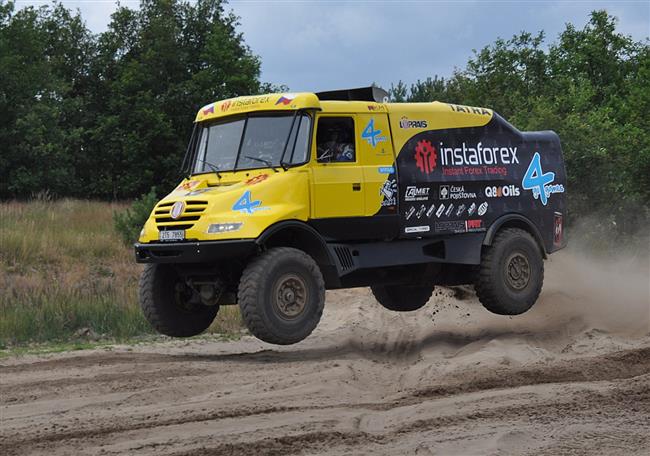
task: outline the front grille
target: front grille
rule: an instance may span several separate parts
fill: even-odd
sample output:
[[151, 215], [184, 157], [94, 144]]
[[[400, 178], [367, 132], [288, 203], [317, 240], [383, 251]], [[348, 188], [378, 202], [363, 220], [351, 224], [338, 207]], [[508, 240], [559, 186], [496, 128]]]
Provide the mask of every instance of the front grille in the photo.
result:
[[208, 201], [197, 201], [187, 200], [185, 203], [185, 208], [181, 216], [176, 219], [172, 219], [170, 215], [170, 211], [175, 201], [161, 203], [157, 205], [154, 211], [154, 217], [159, 231], [170, 230], [185, 230], [194, 226], [194, 222], [198, 221], [207, 207]]

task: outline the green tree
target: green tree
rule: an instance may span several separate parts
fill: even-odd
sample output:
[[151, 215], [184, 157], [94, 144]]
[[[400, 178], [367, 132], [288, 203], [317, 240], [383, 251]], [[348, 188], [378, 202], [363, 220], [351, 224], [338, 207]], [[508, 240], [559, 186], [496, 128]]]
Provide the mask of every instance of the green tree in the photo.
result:
[[12, 2], [0, 5], [0, 142], [2, 149], [0, 156], [0, 196], [15, 195], [27, 195], [45, 188], [57, 194], [71, 194], [75, 186], [75, 158], [81, 146], [81, 133], [80, 120], [83, 116], [84, 106], [83, 95], [88, 86], [87, 63], [92, 51], [91, 37], [78, 14], [74, 15], [60, 4], [38, 8], [28, 7], [14, 13], [14, 6]]
[[16, 12], [13, 3], [0, 1], [0, 197], [24, 197], [44, 189], [58, 196], [113, 198], [135, 197], [155, 185], [163, 190], [171, 187], [177, 179], [178, 169], [190, 134], [195, 113], [203, 105], [215, 100], [274, 89], [259, 81], [260, 61], [246, 45], [237, 29], [237, 17], [225, 11], [222, 0], [200, 0], [194, 3], [177, 0], [142, 0], [138, 10], [119, 7], [113, 15], [107, 31], [99, 35], [91, 35], [78, 13], [72, 13], [59, 3], [38, 8], [26, 7]]
[[173, 0], [143, 0], [137, 12], [121, 6], [113, 15], [108, 30], [99, 37], [98, 56], [94, 72], [98, 85], [93, 102], [98, 111], [96, 125], [91, 134], [92, 148], [104, 157], [95, 190], [100, 195], [108, 191], [115, 198], [140, 194], [155, 185], [168, 189], [178, 178], [178, 170], [192, 126], [193, 117], [200, 106], [214, 100], [258, 92], [261, 87], [259, 80], [259, 60], [243, 42], [243, 37], [236, 31], [237, 17], [225, 12], [221, 0], [200, 0], [194, 5]]

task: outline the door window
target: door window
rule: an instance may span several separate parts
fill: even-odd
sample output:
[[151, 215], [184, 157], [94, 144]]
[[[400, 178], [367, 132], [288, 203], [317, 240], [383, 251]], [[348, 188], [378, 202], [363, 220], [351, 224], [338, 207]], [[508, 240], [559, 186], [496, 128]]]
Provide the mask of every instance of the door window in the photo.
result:
[[318, 125], [316, 141], [317, 145], [317, 162], [322, 163], [345, 162], [352, 162], [356, 161], [356, 153], [354, 127], [354, 120], [350, 117], [323, 117], [318, 120]]

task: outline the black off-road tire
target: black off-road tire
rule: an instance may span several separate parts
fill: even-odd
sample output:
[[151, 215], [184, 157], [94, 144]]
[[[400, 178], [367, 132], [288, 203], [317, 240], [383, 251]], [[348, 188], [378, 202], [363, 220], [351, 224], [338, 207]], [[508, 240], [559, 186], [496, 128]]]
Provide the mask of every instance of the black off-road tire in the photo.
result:
[[389, 310], [396, 311], [412, 311], [417, 310], [424, 306], [430, 299], [434, 289], [433, 285], [428, 286], [394, 285], [377, 285], [371, 286], [371, 290], [377, 301], [384, 307]]
[[251, 261], [244, 270], [240, 282], [238, 292], [238, 301], [244, 322], [252, 334], [263, 341], [274, 344], [285, 345], [297, 343], [310, 335], [321, 319], [325, 300], [325, 289], [323, 277], [317, 264], [307, 253], [294, 248], [278, 247], [269, 249]]
[[182, 293], [177, 290], [177, 284], [181, 282], [177, 273], [172, 265], [166, 264], [146, 264], [140, 280], [139, 289], [139, 298], [141, 307], [145, 317], [157, 332], [174, 337], [188, 337], [200, 334], [208, 328], [218, 313], [219, 305], [207, 306], [200, 303], [188, 303], [187, 292]]
[[493, 241], [492, 245], [484, 248], [475, 285], [477, 296], [484, 307], [495, 314], [506, 315], [516, 315], [524, 313], [531, 308], [539, 296], [543, 285], [544, 267], [542, 253], [538, 245], [530, 233], [519, 228], [507, 228], [498, 232]]

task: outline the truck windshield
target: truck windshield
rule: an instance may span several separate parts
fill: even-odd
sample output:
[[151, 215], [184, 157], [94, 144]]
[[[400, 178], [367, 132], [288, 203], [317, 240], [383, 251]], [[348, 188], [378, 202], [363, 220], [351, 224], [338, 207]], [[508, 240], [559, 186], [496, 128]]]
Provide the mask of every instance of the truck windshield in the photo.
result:
[[198, 137], [192, 174], [197, 174], [216, 171], [227, 171], [301, 164], [307, 162], [311, 121], [310, 117], [304, 113], [296, 115], [292, 113], [287, 115], [256, 115], [203, 126], [198, 129]]

